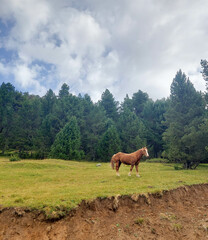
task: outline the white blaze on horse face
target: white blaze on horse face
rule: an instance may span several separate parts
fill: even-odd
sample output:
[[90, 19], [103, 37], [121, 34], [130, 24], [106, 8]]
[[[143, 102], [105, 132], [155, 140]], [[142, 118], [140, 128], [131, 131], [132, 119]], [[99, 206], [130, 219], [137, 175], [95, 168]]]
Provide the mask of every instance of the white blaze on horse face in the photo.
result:
[[149, 156], [148, 151], [149, 150], [145, 149], [146, 153], [147, 158]]

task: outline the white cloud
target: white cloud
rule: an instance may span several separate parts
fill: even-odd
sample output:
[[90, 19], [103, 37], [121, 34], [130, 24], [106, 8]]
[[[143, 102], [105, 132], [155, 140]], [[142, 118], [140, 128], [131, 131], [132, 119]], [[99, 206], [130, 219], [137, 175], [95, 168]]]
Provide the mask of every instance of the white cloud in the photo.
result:
[[[105, 89], [109, 88], [118, 100], [122, 100], [127, 93], [131, 95], [140, 89], [147, 92], [149, 96], [155, 99], [169, 96], [170, 83], [180, 68], [188, 75], [198, 90], [205, 90], [205, 84], [198, 69], [201, 59], [208, 58], [208, 50], [206, 44], [208, 32], [208, 2], [204, 0], [197, 1], [192, 0], [176, 1], [165, 0], [156, 1], [137, 0], [129, 1], [125, 0], [115, 1], [106, 0], [102, 1], [89, 0], [71, 1], [61, 0], [57, 1], [53, 0], [1, 0], [0, 17], [4, 21], [13, 20], [13, 27], [8, 37], [4, 37], [2, 45], [5, 49], [16, 51], [18, 57], [9, 62], [7, 68], [0, 63], [0, 71], [5, 74], [9, 71], [13, 72], [15, 80], [25, 89], [42, 89], [38, 92], [42, 94], [51, 87], [57, 92], [63, 82], [67, 82], [74, 92], [87, 92], [94, 100], [98, 100]], [[47, 64], [50, 66], [47, 71]]]
[[8, 75], [10, 71], [9, 72], [9, 68], [7, 68], [4, 64], [0, 62], [0, 74], [4, 75]]

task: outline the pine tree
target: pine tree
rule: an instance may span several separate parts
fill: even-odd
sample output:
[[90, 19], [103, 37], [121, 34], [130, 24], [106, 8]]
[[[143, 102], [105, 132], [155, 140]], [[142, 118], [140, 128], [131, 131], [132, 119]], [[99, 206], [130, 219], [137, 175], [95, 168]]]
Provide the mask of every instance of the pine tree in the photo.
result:
[[160, 157], [162, 153], [164, 144], [162, 139], [162, 135], [165, 130], [165, 128], [163, 124], [162, 125], [162, 121], [164, 121], [164, 113], [166, 112], [168, 100], [167, 102], [165, 99], [161, 99], [154, 102], [151, 100], [149, 100], [145, 103], [142, 115], [143, 115], [143, 121], [147, 130], [146, 129], [146, 133], [145, 137], [147, 140], [148, 150], [151, 155], [155, 157]]
[[146, 145], [145, 135], [146, 129], [142, 121], [138, 118], [134, 112], [132, 112], [127, 108], [125, 108], [123, 112], [121, 112], [119, 119], [118, 125], [118, 129], [120, 134], [120, 138], [122, 143], [122, 151], [126, 152], [127, 153], [133, 152]]
[[43, 96], [41, 100], [42, 100], [42, 106], [43, 116], [47, 116], [47, 115], [52, 113], [53, 111], [54, 104], [56, 103], [56, 97], [54, 93], [51, 89], [49, 89], [46, 94], [47, 95]]
[[59, 98], [63, 98], [69, 96], [69, 86], [65, 83], [61, 86], [61, 90], [59, 92]]
[[84, 110], [83, 116], [81, 120], [81, 134], [82, 148], [84, 151], [86, 155], [86, 157], [89, 161], [93, 161], [97, 160], [97, 150], [101, 137], [105, 131], [105, 126], [106, 118], [105, 113], [101, 107], [93, 104], [90, 98], [86, 96], [84, 100], [84, 106], [85, 112]]
[[41, 148], [43, 148], [45, 152], [50, 152], [50, 148], [52, 145], [58, 132], [60, 131], [61, 127], [60, 119], [53, 113], [52, 115], [52, 113], [50, 114], [49, 114], [43, 119], [40, 130], [41, 134]]
[[[205, 128], [207, 127], [203, 128], [203, 126], [207, 126], [208, 128], [208, 61], [206, 60], [201, 60], [202, 74], [203, 77], [205, 81], [206, 85], [205, 102], [206, 100], [206, 113], [204, 122], [206, 122], [202, 126], [203, 136], [205, 132], [206, 134], [208, 130]], [[205, 148], [208, 153], [208, 141], [206, 141], [207, 143], [205, 147]]]
[[45, 95], [41, 99], [42, 119], [40, 131], [41, 135], [41, 148], [44, 149], [44, 152], [49, 152], [50, 150], [50, 148], [53, 143], [55, 139], [56, 134], [60, 131], [61, 125], [59, 117], [57, 116], [55, 111], [57, 104], [58, 101], [54, 93], [50, 88]]
[[121, 111], [122, 111], [127, 108], [128, 109], [133, 112], [134, 110], [133, 103], [132, 99], [129, 98], [128, 94], [126, 94], [126, 97], [125, 97], [123, 102], [121, 104]]
[[206, 60], [201, 60], [202, 74], [203, 77], [206, 83], [206, 88], [208, 93], [208, 61]]
[[191, 168], [196, 165], [200, 162], [201, 158], [200, 153], [196, 159], [196, 154], [199, 149], [195, 144], [194, 146], [193, 132], [198, 129], [203, 120], [204, 108], [202, 97], [195, 89], [193, 85], [190, 81], [186, 76], [180, 69], [176, 75], [171, 85], [170, 105], [165, 115], [165, 120], [164, 124], [168, 127], [163, 136], [165, 143], [165, 147], [166, 153], [168, 157], [171, 161], [177, 161], [183, 163], [185, 168]]
[[112, 94], [107, 88], [104, 93], [103, 93], [101, 97], [100, 106], [102, 106], [104, 109], [106, 113], [107, 118], [110, 118], [114, 120], [115, 121], [117, 120], [118, 114], [117, 109], [118, 111], [118, 102], [116, 101], [115, 100]]
[[121, 142], [119, 136], [119, 135], [115, 126], [114, 123], [109, 121], [108, 124], [107, 122], [108, 127], [106, 131], [103, 135], [100, 141], [98, 148], [98, 156], [102, 161], [109, 162], [112, 155], [120, 151], [121, 151]]
[[41, 143], [40, 138], [41, 115], [41, 104], [40, 97], [38, 96], [33, 96], [28, 94], [24, 94], [21, 109], [19, 110], [15, 125], [17, 126], [16, 137], [16, 149], [17, 147], [20, 151], [29, 150], [34, 150], [39, 148]]
[[144, 107], [145, 103], [149, 100], [148, 94], [143, 92], [140, 89], [138, 92], [133, 94], [132, 101], [134, 110], [137, 116], [141, 117], [142, 115], [142, 114]]
[[16, 132], [18, 127], [16, 124], [16, 120], [18, 116], [19, 109], [21, 109], [22, 95], [18, 92], [17, 92], [12, 84], [8, 83], [7, 84], [3, 83], [0, 87], [0, 148], [4, 154], [4, 151], [9, 149], [10, 148], [14, 148], [15, 146], [17, 136]]
[[72, 117], [70, 120], [64, 127], [56, 136], [55, 140], [51, 148], [51, 157], [65, 159], [69, 160], [70, 159], [80, 159], [82, 158], [84, 154], [83, 153], [80, 149], [81, 141], [80, 131], [79, 126], [78, 126], [76, 117]]

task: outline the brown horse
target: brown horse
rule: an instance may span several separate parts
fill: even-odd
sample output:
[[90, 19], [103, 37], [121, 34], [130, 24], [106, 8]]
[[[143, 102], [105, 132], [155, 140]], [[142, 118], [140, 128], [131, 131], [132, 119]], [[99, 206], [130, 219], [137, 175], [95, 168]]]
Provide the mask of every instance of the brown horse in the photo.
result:
[[149, 156], [148, 151], [146, 147], [142, 147], [144, 148], [138, 150], [134, 152], [129, 154], [125, 153], [119, 152], [113, 155], [111, 159], [111, 165], [113, 170], [114, 168], [114, 164], [116, 164], [116, 172], [117, 176], [121, 176], [119, 174], [119, 170], [121, 163], [123, 163], [127, 165], [131, 165], [130, 171], [128, 175], [131, 176], [132, 170], [135, 164], [136, 170], [136, 176], [139, 177], [140, 177], [139, 173], [138, 172], [138, 167], [140, 160], [141, 159], [143, 155], [147, 157]]

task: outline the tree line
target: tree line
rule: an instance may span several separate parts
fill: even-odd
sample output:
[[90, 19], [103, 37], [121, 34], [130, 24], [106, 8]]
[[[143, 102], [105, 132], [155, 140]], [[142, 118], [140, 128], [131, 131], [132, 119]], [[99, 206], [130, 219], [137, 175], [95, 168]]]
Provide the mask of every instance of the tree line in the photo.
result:
[[127, 95], [121, 103], [117, 102], [111, 92], [107, 88], [103, 93], [100, 101], [94, 104], [89, 95], [80, 96], [76, 96], [71, 93], [68, 85], [64, 83], [59, 92], [58, 97], [50, 88], [43, 97], [17, 91], [11, 83], [3, 83], [0, 87], [0, 149], [4, 155], [7, 150], [16, 150], [21, 158], [39, 158], [50, 157], [64, 159], [85, 159], [89, 161], [109, 161], [113, 154], [120, 151], [127, 152], [132, 152], [144, 146], [147, 146], [151, 157], [163, 157], [175, 162], [181, 162], [185, 168], [195, 168], [202, 161], [207, 163], [208, 155], [208, 119], [207, 115], [208, 93], [208, 62], [201, 59], [202, 74], [205, 81], [207, 91], [203, 93], [196, 91], [193, 85], [186, 75], [180, 69], [176, 74], [170, 88], [171, 92], [169, 98], [154, 101], [144, 92], [140, 90], [133, 94], [131, 98]]

